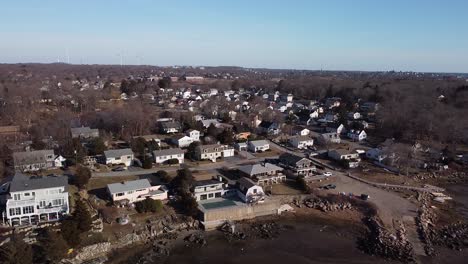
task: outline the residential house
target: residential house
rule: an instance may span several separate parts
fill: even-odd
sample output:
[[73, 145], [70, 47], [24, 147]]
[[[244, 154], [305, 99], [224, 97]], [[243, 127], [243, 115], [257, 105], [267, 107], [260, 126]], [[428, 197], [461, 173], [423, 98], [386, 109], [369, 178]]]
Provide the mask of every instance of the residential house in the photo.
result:
[[195, 150], [195, 158], [198, 160], [210, 160], [215, 163], [217, 158], [234, 156], [234, 148], [231, 147], [226, 145], [215, 144], [211, 144], [209, 145], [201, 145], [196, 147]]
[[360, 130], [352, 130], [348, 132], [347, 135], [351, 140], [356, 141], [362, 141], [366, 139], [367, 138], [367, 134], [364, 130], [358, 131]]
[[181, 126], [179, 122], [169, 121], [167, 122], [161, 122], [160, 125], [160, 129], [162, 133], [167, 134], [173, 133], [177, 133], [181, 130]]
[[359, 153], [355, 152], [356, 151], [351, 151], [343, 149], [337, 149], [329, 151], [328, 152], [328, 157], [338, 161], [340, 160], [344, 160], [359, 159]]
[[82, 126], [83, 127], [71, 128], [71, 132], [72, 138], [92, 139], [95, 138], [99, 137], [99, 130], [97, 129], [91, 129], [90, 127], [86, 127]]
[[4, 139], [6, 141], [17, 141], [21, 134], [20, 130], [20, 126], [0, 126], [0, 139]]
[[168, 160], [172, 160], [177, 159], [179, 164], [185, 163], [184, 162], [184, 155], [185, 151], [179, 148], [172, 148], [170, 149], [165, 149], [153, 151], [153, 155], [154, 161], [155, 163], [160, 164], [167, 163]]
[[193, 190], [193, 194], [197, 202], [198, 201], [207, 200], [212, 199], [231, 196], [236, 193], [234, 189], [230, 188], [227, 184], [219, 180], [210, 179], [212, 180], [201, 180], [195, 182]]
[[248, 178], [244, 177], [243, 177], [237, 181], [238, 188], [237, 192], [239, 197], [243, 202], [248, 203], [255, 203], [264, 201], [265, 194], [262, 187], [256, 184], [255, 182]]
[[352, 120], [356, 120], [361, 118], [361, 114], [358, 112], [352, 112], [348, 113], [348, 118]]
[[137, 136], [133, 137], [133, 139], [142, 138], [147, 142], [154, 142], [159, 146], [161, 146], [161, 140], [160, 140], [158, 135], [154, 135], [155, 134], [151, 135], [147, 135]]
[[201, 122], [203, 127], [206, 128], [210, 127], [212, 124], [216, 127], [218, 127], [220, 123], [217, 119], [207, 119], [199, 121]]
[[380, 148], [373, 148], [366, 151], [366, 157], [369, 159], [376, 161], [380, 163], [385, 159], [387, 158], [387, 155], [382, 152], [384, 151]]
[[238, 142], [240, 143], [236, 143], [234, 146], [235, 149], [239, 151], [247, 151], [248, 147], [247, 148], [247, 143], [243, 142]]
[[278, 135], [280, 132], [280, 125], [277, 123], [275, 122], [263, 121], [259, 124], [258, 129], [258, 133], [265, 133], [271, 135]]
[[192, 139], [192, 141], [200, 141], [200, 131], [192, 129], [190, 129], [186, 131], [186, 135]]
[[133, 165], [134, 155], [133, 151], [129, 148], [124, 148], [126, 149], [116, 149], [108, 150], [104, 151], [105, 163], [107, 165], [124, 165], [127, 167]]
[[336, 134], [341, 135], [346, 132], [346, 129], [344, 125], [340, 123], [331, 123], [333, 124], [328, 124], [325, 130], [328, 133], [338, 133]]
[[185, 135], [180, 135], [173, 137], [171, 140], [171, 142], [177, 146], [177, 147], [182, 148], [188, 147], [190, 144], [194, 142], [193, 138], [190, 137]]
[[279, 156], [279, 165], [286, 169], [291, 171], [297, 176], [309, 176], [313, 174], [316, 170], [316, 166], [312, 164], [312, 161], [306, 158], [302, 157], [289, 153], [284, 153]]
[[246, 176], [252, 179], [258, 183], [256, 184], [263, 185], [283, 182], [287, 178], [282, 172], [283, 168], [277, 166], [270, 163], [263, 163], [261, 164], [245, 165], [238, 168], [238, 170]]
[[331, 132], [329, 133], [323, 133], [318, 136], [317, 140], [322, 144], [334, 143], [337, 144], [341, 143], [341, 139], [339, 135], [335, 132]]
[[300, 149], [304, 149], [313, 146], [314, 140], [308, 136], [294, 136], [296, 137], [291, 137], [289, 140], [289, 144], [295, 148]]
[[54, 168], [56, 155], [54, 154], [54, 150], [36, 150], [38, 151], [15, 152], [13, 155], [14, 167], [16, 171], [28, 172], [33, 171], [37, 171], [43, 169], [47, 170], [48, 169]]
[[345, 163], [347, 167], [351, 168], [355, 168], [359, 166], [360, 159], [359, 157], [359, 153], [352, 151], [341, 149], [336, 149], [328, 152], [328, 157], [336, 161], [343, 162]]
[[263, 152], [269, 150], [270, 148], [269, 142], [266, 140], [256, 140], [254, 141], [249, 141], [248, 144], [248, 150], [255, 153], [258, 152]]
[[6, 183], [0, 187], [0, 193], [6, 195], [5, 211], [2, 214], [3, 221], [11, 225], [25, 225], [36, 224], [42, 222], [55, 221], [60, 219], [65, 215], [69, 213], [68, 186], [68, 178], [65, 176], [27, 176], [17, 172], [13, 177], [11, 181]]
[[107, 191], [111, 198], [113, 202], [116, 202], [130, 204], [137, 202], [142, 201], [148, 198], [155, 200], [166, 200], [168, 196], [168, 190], [162, 185], [152, 186], [148, 179], [138, 179], [140, 180], [126, 181], [109, 184], [107, 186]]
[[310, 134], [310, 130], [306, 128], [300, 127], [296, 127], [293, 129], [293, 133], [296, 135], [303, 136], [308, 136]]

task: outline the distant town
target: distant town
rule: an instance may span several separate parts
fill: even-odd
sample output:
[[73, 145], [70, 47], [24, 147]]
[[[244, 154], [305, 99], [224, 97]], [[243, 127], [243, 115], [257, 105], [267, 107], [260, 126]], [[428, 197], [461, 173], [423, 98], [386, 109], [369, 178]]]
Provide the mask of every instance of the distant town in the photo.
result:
[[[351, 240], [362, 255], [375, 263], [385, 260], [407, 263], [437, 263], [437, 257], [466, 250], [468, 238], [466, 189], [460, 190], [468, 181], [468, 75], [438, 73], [323, 71], [253, 69], [235, 67], [172, 67], [56, 64], [0, 64], [0, 256], [8, 258], [22, 251], [33, 260], [16, 263], [148, 263], [152, 260], [169, 258], [176, 245], [196, 248], [210, 245], [209, 235], [216, 233], [229, 243], [268, 239], [273, 241], [290, 227], [280, 223], [292, 218], [320, 219], [328, 226], [357, 226], [358, 238]], [[138, 261], [126, 259], [125, 251], [138, 254]]]

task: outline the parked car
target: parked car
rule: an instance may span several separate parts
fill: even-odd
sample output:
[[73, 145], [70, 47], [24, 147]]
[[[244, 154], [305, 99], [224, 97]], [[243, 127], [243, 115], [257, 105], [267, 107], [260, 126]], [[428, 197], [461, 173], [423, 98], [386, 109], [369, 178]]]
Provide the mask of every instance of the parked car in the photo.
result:
[[360, 196], [362, 200], [367, 200], [371, 197], [369, 195], [365, 194], [361, 194], [361, 196]]
[[117, 168], [113, 168], [112, 171], [119, 172], [120, 171], [124, 171], [127, 169], [124, 167], [115, 167]]
[[333, 189], [336, 189], [336, 185], [332, 184], [329, 184], [327, 185], [320, 187], [327, 190]]
[[332, 175], [332, 173], [328, 171], [326, 172], [324, 172], [323, 175], [327, 177], [333, 176]]

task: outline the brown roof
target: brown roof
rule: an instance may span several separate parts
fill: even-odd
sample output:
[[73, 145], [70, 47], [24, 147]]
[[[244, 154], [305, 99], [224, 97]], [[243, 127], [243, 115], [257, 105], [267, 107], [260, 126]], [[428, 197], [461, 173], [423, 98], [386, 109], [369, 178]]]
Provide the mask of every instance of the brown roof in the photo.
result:
[[20, 132], [20, 126], [0, 126], [0, 134], [4, 134], [15, 133]]

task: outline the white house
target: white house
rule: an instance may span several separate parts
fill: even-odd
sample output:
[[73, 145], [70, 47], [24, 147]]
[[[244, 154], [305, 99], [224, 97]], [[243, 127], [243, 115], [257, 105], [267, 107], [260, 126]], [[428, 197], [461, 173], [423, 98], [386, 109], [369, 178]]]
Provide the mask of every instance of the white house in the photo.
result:
[[348, 118], [354, 120], [360, 119], [361, 118], [361, 114], [358, 112], [352, 112], [348, 113]]
[[248, 150], [252, 152], [256, 152], [269, 150], [270, 148], [269, 142], [266, 140], [257, 140], [253, 141], [249, 141], [248, 144]]
[[330, 132], [332, 133], [326, 133], [320, 134], [318, 138], [317, 139], [320, 143], [325, 144], [330, 143], [334, 143], [338, 144], [341, 143], [341, 139], [339, 135], [335, 132]]
[[295, 148], [300, 149], [304, 149], [313, 146], [314, 142], [313, 139], [307, 136], [297, 136], [289, 139], [289, 143]]
[[55, 157], [54, 162], [54, 167], [59, 168], [63, 167], [66, 160], [63, 156], [59, 155]]
[[153, 156], [155, 163], [160, 164], [165, 163], [169, 160], [173, 159], [177, 159], [179, 164], [185, 163], [184, 162], [184, 150], [183, 150], [179, 148], [174, 148], [170, 149], [166, 149], [153, 151]]
[[262, 187], [256, 184], [255, 182], [248, 178], [244, 177], [240, 178], [237, 183], [238, 184], [238, 188], [237, 192], [240, 199], [246, 203], [254, 203], [263, 201], [264, 199], [265, 194]]
[[200, 131], [192, 129], [191, 129], [187, 131], [186, 130], [186, 135], [191, 138], [192, 138], [193, 141], [200, 141]]
[[231, 147], [227, 145], [213, 144], [209, 144], [211, 145], [202, 145], [198, 146], [195, 150], [195, 158], [198, 160], [210, 160], [215, 163], [217, 158], [226, 157], [230, 157], [234, 156], [234, 148]]
[[308, 136], [310, 134], [310, 130], [306, 128], [302, 128], [298, 127], [294, 129], [294, 134], [301, 136]]
[[191, 137], [184, 135], [180, 135], [171, 139], [171, 142], [176, 145], [180, 148], [184, 148], [189, 146], [192, 142], [193, 144], [193, 140]]
[[107, 191], [111, 198], [113, 202], [124, 201], [129, 203], [133, 203], [144, 200], [147, 198], [150, 198], [154, 200], [166, 200], [168, 196], [168, 192], [166, 188], [162, 185], [152, 186], [148, 179], [139, 179], [141, 180], [127, 181], [109, 184], [107, 186]]
[[125, 148], [127, 149], [118, 149], [108, 150], [104, 151], [105, 160], [105, 164], [108, 165], [118, 165], [122, 164], [126, 166], [127, 167], [132, 165], [133, 163], [134, 158], [134, 154], [132, 150], [129, 148]]
[[359, 131], [355, 130], [350, 130], [347, 135], [351, 140], [356, 141], [362, 141], [366, 139], [367, 137], [367, 133], [363, 130]]
[[0, 187], [0, 194], [6, 194], [6, 202], [5, 206], [6, 210], [2, 214], [3, 221], [11, 225], [23, 225], [36, 224], [40, 222], [54, 221], [58, 220], [64, 215], [69, 214], [69, 204], [67, 186], [68, 188], [68, 178], [65, 176], [28, 176], [18, 173], [14, 175], [11, 181], [6, 183]]
[[196, 181], [194, 185], [193, 194], [197, 202], [198, 201], [207, 200], [212, 199], [229, 196], [236, 194], [235, 190], [228, 188], [228, 185], [219, 180], [210, 179], [212, 180], [204, 180]]
[[235, 149], [239, 151], [247, 151], [247, 143], [243, 142], [238, 142], [240, 143], [236, 143], [234, 146]]

